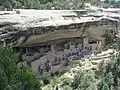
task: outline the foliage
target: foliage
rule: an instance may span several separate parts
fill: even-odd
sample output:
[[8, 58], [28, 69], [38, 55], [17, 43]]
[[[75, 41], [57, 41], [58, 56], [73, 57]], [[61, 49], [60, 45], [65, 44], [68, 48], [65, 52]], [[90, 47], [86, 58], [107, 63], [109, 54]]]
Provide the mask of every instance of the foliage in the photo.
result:
[[94, 72], [92, 70], [88, 71], [84, 69], [81, 68], [81, 71], [80, 69], [74, 77], [73, 84], [74, 89], [75, 88], [77, 88], [81, 90], [97, 90], [96, 81]]
[[67, 85], [63, 87], [63, 90], [73, 90], [72, 87], [71, 87]]
[[0, 90], [18, 90], [23, 88], [25, 90], [40, 90], [40, 84], [38, 79], [30, 72], [23, 67], [19, 68], [17, 67], [16, 62], [17, 62], [16, 57], [12, 50], [7, 48], [3, 48], [5, 49], [0, 49]]
[[105, 0], [104, 3], [109, 5], [110, 6], [111, 5], [118, 8], [120, 7], [120, 1], [118, 0]]
[[53, 86], [51, 87], [55, 87], [57, 85], [62, 83], [63, 82], [59, 80], [61, 79], [57, 79], [59, 78], [55, 76], [51, 81], [50, 84]]
[[106, 0], [103, 2], [108, 3], [110, 2], [110, 0]]
[[[117, 88], [120, 88], [119, 85], [120, 73], [119, 69], [120, 71], [120, 55], [118, 54], [119, 55], [115, 56], [112, 57], [110, 62], [108, 62], [105, 66], [105, 63], [103, 63], [101, 67], [105, 67], [103, 69], [98, 72], [102, 73], [100, 75], [100, 80], [101, 82], [99, 84], [100, 88], [99, 86], [99, 90], [103, 90], [101, 89], [106, 90], [110, 90], [111, 89], [112, 90], [116, 89], [114, 90], [120, 90]], [[108, 88], [110, 89], [106, 89], [107, 88]]]
[[57, 10], [66, 9], [70, 9], [68, 10], [75, 9], [79, 9], [84, 8], [85, 5], [83, 4], [86, 2], [91, 2], [89, 1], [96, 2], [98, 1], [96, 0], [0, 0], [0, 6], [2, 6], [8, 9], [9, 10], [22, 8], [23, 9], [59, 9]]
[[52, 86], [53, 85], [50, 84], [46, 85], [46, 86], [41, 89], [43, 90], [53, 90]]
[[4, 90], [7, 86], [8, 81], [7, 78], [7, 77], [4, 71], [0, 68], [0, 90]]
[[115, 35], [115, 31], [113, 30], [106, 30], [105, 35], [104, 33], [105, 41], [105, 45], [111, 45], [114, 41], [115, 37], [116, 39]]

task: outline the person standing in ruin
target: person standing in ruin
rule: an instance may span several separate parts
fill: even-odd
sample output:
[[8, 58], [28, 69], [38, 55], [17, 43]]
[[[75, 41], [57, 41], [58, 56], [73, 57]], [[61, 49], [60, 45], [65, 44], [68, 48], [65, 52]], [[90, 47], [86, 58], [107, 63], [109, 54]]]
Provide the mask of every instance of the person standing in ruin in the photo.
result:
[[39, 65], [38, 70], [40, 73], [41, 74], [43, 74], [43, 65]]
[[51, 62], [48, 60], [45, 64], [46, 71], [49, 72], [51, 68], [51, 64], [50, 66]]

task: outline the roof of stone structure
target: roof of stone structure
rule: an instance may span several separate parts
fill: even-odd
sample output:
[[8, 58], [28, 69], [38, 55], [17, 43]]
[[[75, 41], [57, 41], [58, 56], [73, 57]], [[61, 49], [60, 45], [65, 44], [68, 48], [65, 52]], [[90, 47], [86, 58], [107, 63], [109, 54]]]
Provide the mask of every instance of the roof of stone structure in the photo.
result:
[[48, 43], [51, 41], [63, 39], [67, 39], [71, 38], [80, 37], [81, 36], [82, 37], [86, 37], [87, 35], [85, 32], [82, 36], [82, 32], [80, 30], [78, 31], [58, 31], [46, 34], [40, 35], [33, 35], [29, 36], [27, 40], [22, 44], [20, 45], [16, 45], [19, 47], [25, 47], [34, 46], [39, 44], [39, 45], [47, 42]]

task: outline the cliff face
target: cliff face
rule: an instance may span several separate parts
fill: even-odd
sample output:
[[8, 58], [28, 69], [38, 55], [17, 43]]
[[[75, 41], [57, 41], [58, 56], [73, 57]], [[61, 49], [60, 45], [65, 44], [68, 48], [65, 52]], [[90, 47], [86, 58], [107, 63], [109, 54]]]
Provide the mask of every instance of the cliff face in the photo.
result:
[[[113, 10], [108, 8], [106, 12], [105, 9], [102, 9], [102, 11], [99, 11], [98, 8], [93, 7], [93, 9], [91, 10], [45, 10], [23, 9], [17, 9], [13, 11], [1, 11], [0, 14], [0, 39], [8, 38], [9, 36], [15, 39], [19, 39], [22, 36], [28, 36], [30, 35], [50, 33], [57, 30], [70, 30], [74, 31], [79, 30], [84, 31], [84, 30], [89, 28], [89, 25], [94, 26], [92, 25], [96, 26], [92, 28], [96, 28], [98, 26], [96, 25], [105, 24], [100, 22], [102, 21], [103, 22], [107, 20], [118, 23], [119, 21], [119, 14], [115, 13], [112, 13]], [[80, 12], [84, 13], [79, 16], [78, 15], [77, 13], [82, 13]], [[18, 11], [19, 11], [19, 14], [15, 13]], [[120, 10], [116, 9], [119, 13]], [[104, 23], [106, 24], [107, 23], [108, 25], [108, 22]], [[103, 27], [102, 25], [99, 27]], [[94, 32], [93, 30], [92, 32]], [[118, 19], [115, 19], [116, 18]], [[98, 23], [99, 22], [101, 23]], [[108, 26], [109, 28], [109, 25]]]

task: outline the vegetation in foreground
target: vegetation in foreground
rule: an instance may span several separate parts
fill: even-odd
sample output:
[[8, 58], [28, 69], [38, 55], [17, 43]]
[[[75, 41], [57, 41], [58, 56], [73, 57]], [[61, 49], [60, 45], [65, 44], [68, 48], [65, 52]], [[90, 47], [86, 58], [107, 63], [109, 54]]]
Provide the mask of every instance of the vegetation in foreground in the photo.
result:
[[0, 49], [0, 90], [41, 90], [40, 85], [41, 87], [40, 82], [33, 74], [23, 67], [18, 68], [16, 64], [17, 60], [15, 53], [12, 53], [14, 52], [10, 49], [6, 48], [2, 49]]
[[[120, 54], [113, 56], [109, 62], [105, 62], [103, 61], [99, 66], [97, 70], [87, 69], [83, 66], [87, 65], [87, 67], [89, 67], [91, 66], [91, 62], [90, 61], [83, 63], [85, 64], [77, 63], [72, 69], [71, 67], [72, 71], [71, 70], [67, 72], [63, 75], [59, 77], [57, 76], [56, 76], [50, 81], [46, 84], [45, 84], [46, 82], [45, 81], [43, 82], [35, 77], [32, 72], [29, 71], [23, 67], [23, 66], [19, 68], [16, 63], [17, 61], [17, 60], [16, 56], [12, 50], [12, 49], [5, 48], [0, 50], [0, 90], [58, 90], [59, 87], [59, 90], [120, 90]], [[115, 45], [114, 45], [115, 47], [117, 46]]]

